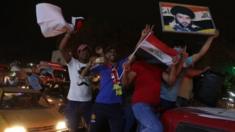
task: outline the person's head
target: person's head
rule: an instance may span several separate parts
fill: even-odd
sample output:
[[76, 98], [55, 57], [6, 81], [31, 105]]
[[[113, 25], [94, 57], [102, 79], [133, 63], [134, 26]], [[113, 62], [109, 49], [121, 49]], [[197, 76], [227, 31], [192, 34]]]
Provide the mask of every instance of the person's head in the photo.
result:
[[174, 15], [176, 23], [180, 24], [181, 26], [186, 27], [190, 26], [192, 24], [192, 20], [195, 16], [194, 12], [189, 9], [189, 8], [181, 6], [174, 6], [173, 8], [172, 6], [171, 13]]
[[35, 66], [33, 66], [32, 69], [32, 73], [39, 73], [39, 69]]
[[84, 63], [88, 62], [90, 55], [90, 50], [87, 44], [81, 44], [77, 47], [77, 51], [76, 49], [77, 56], [79, 60], [80, 61]]
[[173, 47], [177, 52], [180, 52], [185, 51], [185, 53], [187, 48], [186, 45], [177, 45]]
[[107, 59], [107, 62], [111, 63], [115, 63], [115, 62], [117, 58], [117, 47], [114, 45], [109, 45], [111, 46], [107, 46], [104, 50], [104, 56], [106, 61]]
[[173, 49], [174, 49], [179, 52], [183, 51], [184, 49], [186, 52], [187, 47], [186, 43], [188, 43], [186, 41], [179, 39], [174, 39], [173, 42]]
[[96, 55], [101, 56], [105, 55], [104, 54], [104, 51], [102, 50], [104, 50], [102, 46], [97, 46], [96, 48], [95, 46], [95, 51]]

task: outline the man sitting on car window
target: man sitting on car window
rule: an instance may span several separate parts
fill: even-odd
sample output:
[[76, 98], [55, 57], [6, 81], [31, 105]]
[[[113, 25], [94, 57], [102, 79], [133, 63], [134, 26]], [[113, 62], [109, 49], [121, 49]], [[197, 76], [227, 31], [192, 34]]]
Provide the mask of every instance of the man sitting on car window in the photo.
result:
[[38, 68], [34, 67], [32, 68], [32, 72], [28, 73], [27, 81], [30, 87], [35, 90], [42, 90], [42, 88], [41, 84], [40, 79], [37, 74], [37, 69]]

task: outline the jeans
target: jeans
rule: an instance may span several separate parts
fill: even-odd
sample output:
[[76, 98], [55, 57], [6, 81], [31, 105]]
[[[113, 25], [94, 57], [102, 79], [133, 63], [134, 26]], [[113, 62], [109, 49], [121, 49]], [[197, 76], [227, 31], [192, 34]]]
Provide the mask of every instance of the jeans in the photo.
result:
[[81, 121], [81, 117], [83, 117], [88, 125], [89, 123], [90, 115], [92, 104], [90, 101], [86, 102], [72, 101], [68, 101], [66, 105], [65, 112], [65, 116], [68, 127], [70, 131], [71, 132], [77, 132], [77, 131], [79, 127], [79, 122]]
[[137, 104], [133, 104], [132, 107], [133, 111], [135, 116], [138, 121], [139, 125], [139, 131], [142, 132], [163, 132], [163, 127], [158, 116], [156, 114], [151, 106], [147, 104], [143, 103], [135, 103]]

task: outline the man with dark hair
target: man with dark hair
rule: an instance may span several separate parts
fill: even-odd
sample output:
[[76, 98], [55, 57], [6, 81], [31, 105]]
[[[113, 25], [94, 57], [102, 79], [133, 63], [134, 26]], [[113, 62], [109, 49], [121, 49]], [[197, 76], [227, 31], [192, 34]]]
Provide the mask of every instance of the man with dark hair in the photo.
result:
[[[122, 83], [124, 86], [128, 86], [129, 84], [134, 83], [135, 88], [132, 97], [132, 110], [136, 119], [138, 122], [138, 131], [143, 132], [163, 132], [163, 127], [158, 115], [160, 114], [154, 109], [158, 108], [160, 101], [160, 88], [162, 80], [165, 80], [169, 85], [174, 82], [175, 78], [176, 64], [171, 65], [169, 69], [169, 74], [165, 74], [165, 75], [162, 74], [164, 70], [162, 66], [163, 65], [161, 65], [155, 61], [153, 61], [139, 57], [137, 57], [134, 61], [132, 57], [127, 63], [124, 64], [124, 73], [122, 79]], [[141, 33], [141, 37], [140, 40], [142, 40], [141, 38], [145, 38], [149, 33], [153, 32], [153, 26], [146, 25], [144, 29]]]
[[[208, 51], [213, 41], [217, 36], [218, 38], [219, 33], [220, 32], [216, 31], [216, 34], [212, 36], [210, 36], [198, 52], [193, 54], [190, 56], [187, 55], [185, 47], [175, 47], [173, 48], [179, 52], [184, 53], [183, 61], [181, 65], [181, 69], [177, 70], [176, 71], [177, 78], [174, 83], [170, 86], [163, 82], [161, 85], [161, 91], [160, 95], [161, 101], [161, 105], [162, 111], [176, 107], [176, 103], [177, 101], [177, 106], [182, 106], [188, 101], [187, 98], [183, 97], [179, 97], [178, 94], [182, 84], [182, 80], [184, 79], [185, 75], [189, 74], [190, 70], [188, 69], [191, 67], [203, 57]], [[163, 74], [168, 74], [164, 72]], [[199, 71], [198, 74], [200, 74]], [[187, 88], [190, 89], [190, 87]], [[206, 68], [205, 70], [207, 70]], [[203, 72], [202, 70], [201, 72]], [[191, 76], [193, 76], [192, 74]]]
[[100, 76], [100, 83], [99, 92], [97, 96], [96, 95], [95, 103], [93, 107], [90, 124], [90, 131], [93, 132], [102, 132], [106, 122], [108, 121], [110, 128], [111, 132], [122, 132], [123, 130], [123, 124], [122, 105], [121, 107], [122, 99], [122, 94], [120, 83], [120, 77], [123, 70], [122, 66], [125, 61], [125, 59], [117, 61], [117, 48], [115, 45], [111, 45], [105, 48], [104, 49], [104, 56], [105, 60], [103, 64], [100, 64], [93, 66], [96, 62], [94, 60], [96, 59], [91, 59], [87, 66], [85, 70], [83, 70], [87, 72], [90, 68], [90, 74], [99, 74]]
[[86, 118], [84, 119], [88, 122], [89, 115], [88, 115], [91, 108], [92, 91], [89, 85], [88, 78], [84, 77], [81, 76], [81, 70], [85, 67], [89, 60], [90, 54], [90, 50], [87, 44], [79, 44], [74, 55], [73, 53], [72, 55], [71, 51], [68, 46], [72, 36], [75, 35], [76, 31], [71, 31], [66, 34], [60, 43], [59, 48], [67, 64], [70, 80], [70, 86], [67, 98], [68, 100], [65, 110], [65, 116], [67, 120], [67, 124], [70, 131], [71, 132], [76, 132], [78, 131], [79, 121], [80, 121], [82, 116]]
[[27, 76], [28, 74], [27, 78], [27, 82], [32, 89], [37, 90], [42, 90], [43, 88], [41, 84], [41, 81], [38, 75], [38, 70], [36, 66], [34, 66], [33, 68], [32, 66], [32, 71], [31, 72], [27, 72]]
[[194, 32], [200, 30], [200, 27], [194, 24], [193, 25], [192, 19], [196, 18], [195, 17], [195, 15], [193, 11], [186, 7], [180, 6], [174, 6], [173, 8], [172, 6], [171, 12], [174, 16], [174, 20], [173, 21], [169, 23], [170, 27], [174, 29], [173, 30], [181, 32]]

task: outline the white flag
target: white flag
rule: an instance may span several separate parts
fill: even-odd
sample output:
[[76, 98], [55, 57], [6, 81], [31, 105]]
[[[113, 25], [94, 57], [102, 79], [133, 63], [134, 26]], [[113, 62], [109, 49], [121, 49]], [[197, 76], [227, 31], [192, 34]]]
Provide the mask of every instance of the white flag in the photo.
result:
[[61, 8], [55, 5], [47, 3], [40, 3], [36, 5], [36, 12], [37, 22], [39, 25], [41, 29], [41, 31], [44, 37], [53, 37], [61, 34], [67, 31], [71, 31], [73, 29], [69, 25], [65, 20], [62, 14], [62, 12]]

